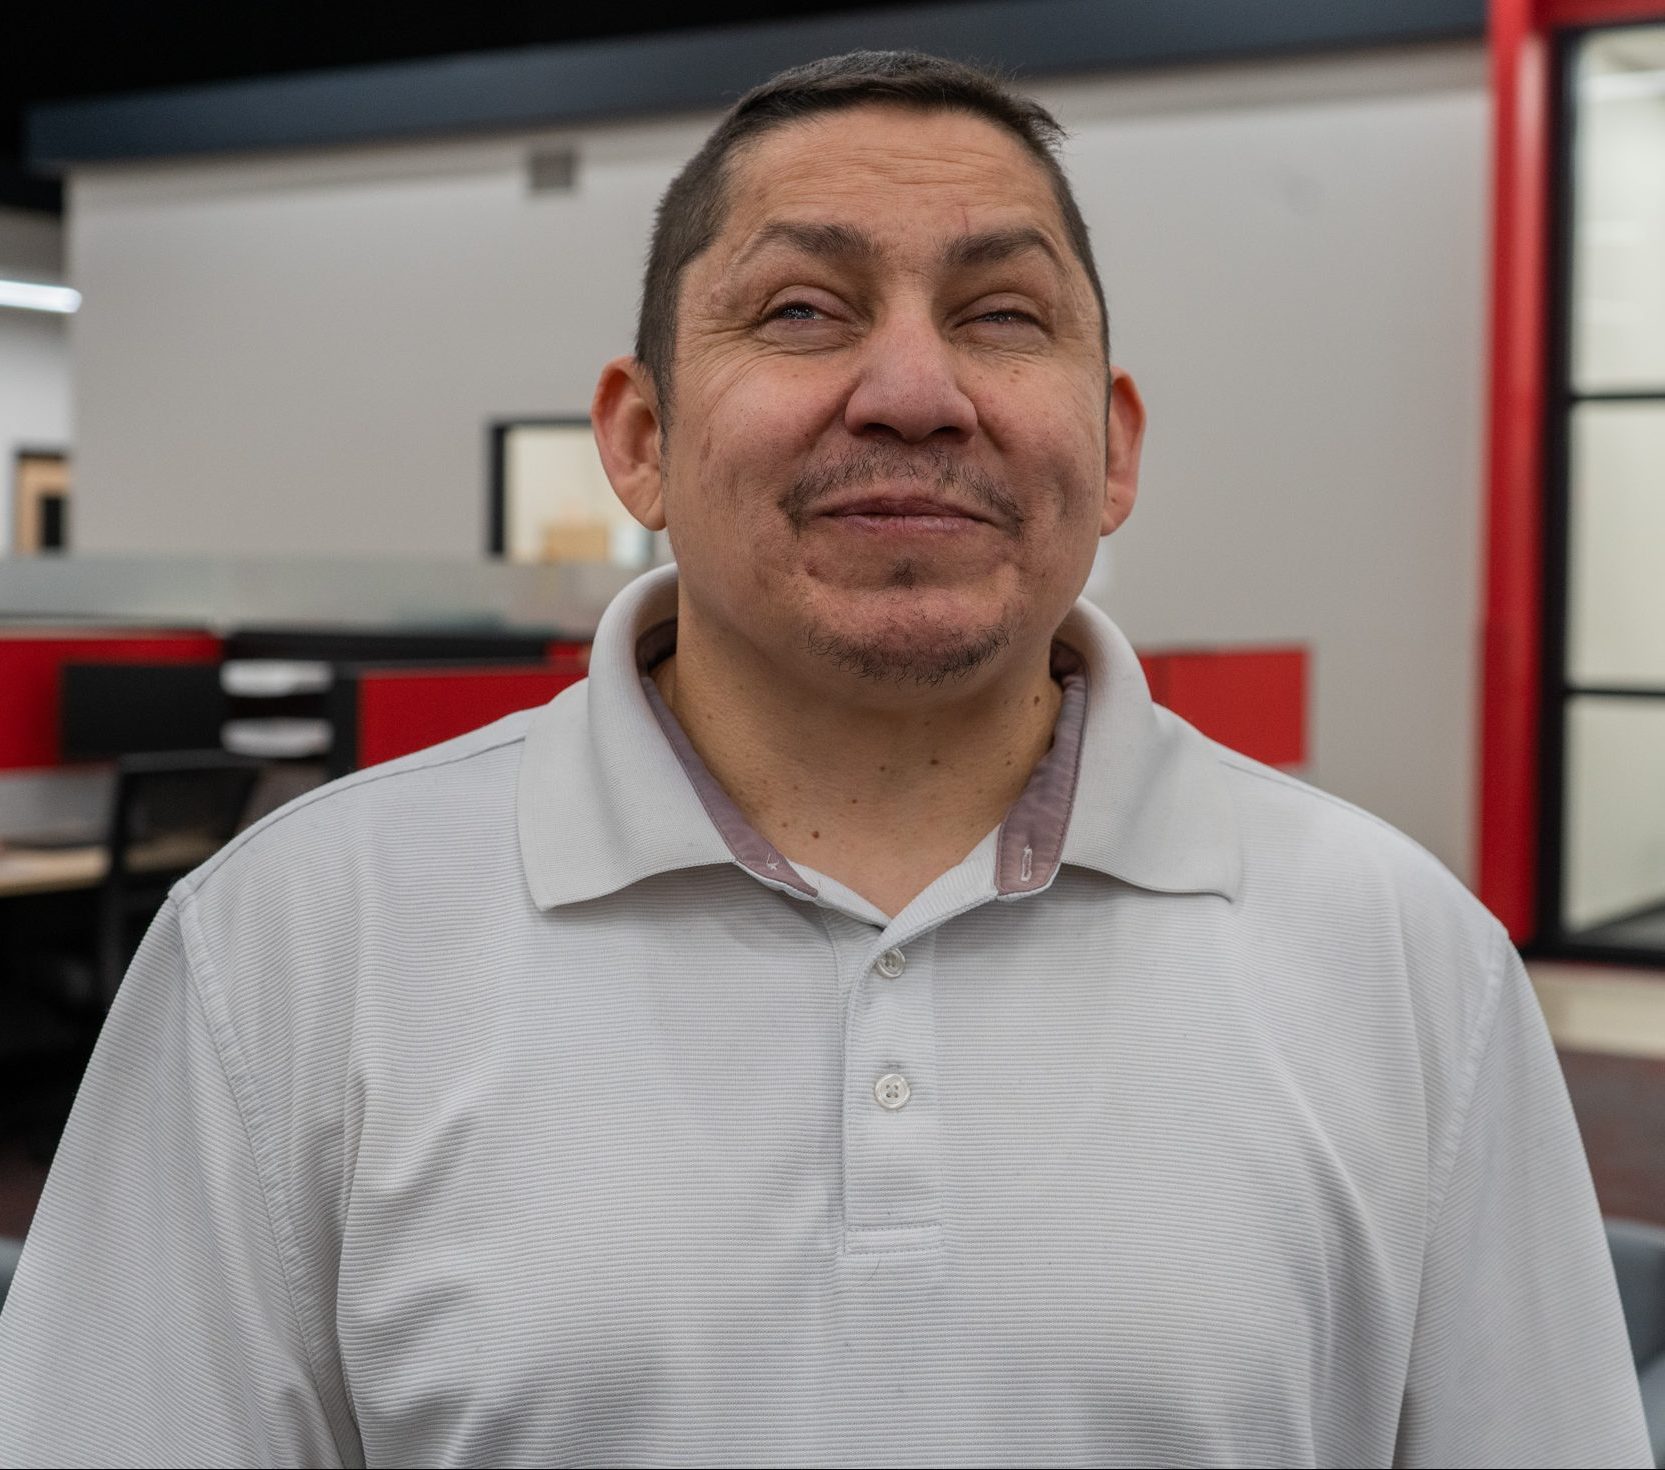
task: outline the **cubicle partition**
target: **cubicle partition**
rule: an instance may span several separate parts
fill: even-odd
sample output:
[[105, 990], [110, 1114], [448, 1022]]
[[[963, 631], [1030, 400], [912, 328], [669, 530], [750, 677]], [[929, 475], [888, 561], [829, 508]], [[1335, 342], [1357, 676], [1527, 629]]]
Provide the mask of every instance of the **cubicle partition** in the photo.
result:
[[585, 676], [587, 658], [574, 649], [535, 667], [508, 665], [338, 667], [330, 703], [334, 739], [330, 761], [332, 775], [384, 762], [454, 737], [515, 712], [540, 705]]
[[[412, 752], [547, 700], [585, 675], [589, 645], [536, 629], [268, 628], [214, 634], [195, 630], [14, 629], [0, 632], [0, 788], [11, 775], [63, 774], [62, 792], [96, 772], [96, 762], [134, 751], [215, 748], [223, 732], [252, 730], [261, 724], [312, 727], [315, 736], [305, 751], [226, 745], [250, 755], [313, 759], [333, 776]], [[1139, 655], [1155, 698], [1222, 743], [1272, 765], [1298, 770], [1306, 763], [1308, 656], [1302, 647], [1144, 651]], [[306, 692], [253, 701], [220, 687], [222, 672], [234, 666], [298, 667], [303, 661], [319, 673]], [[5, 833], [8, 791], [0, 789], [0, 839]], [[23, 826], [51, 826], [50, 814], [23, 819]]]
[[60, 629], [27, 626], [0, 630], [0, 843], [54, 845], [99, 829], [108, 811], [112, 761], [135, 753], [225, 749], [289, 771], [287, 778], [261, 786], [287, 795], [303, 776], [313, 782], [408, 753], [548, 699], [586, 674], [589, 645], [547, 628], [437, 627], [258, 627], [227, 631]]
[[333, 777], [444, 741], [520, 709], [543, 703], [587, 672], [588, 643], [560, 636], [555, 630], [472, 628], [266, 628], [241, 628], [226, 638], [227, 665], [244, 671], [264, 667], [317, 671], [310, 694], [276, 700], [233, 699], [234, 726], [227, 729], [253, 753], [265, 753], [259, 728], [264, 703], [277, 718], [266, 722], [304, 735], [308, 726], [316, 731], [315, 750]]
[[200, 630], [20, 629], [0, 631], [0, 771], [51, 768], [64, 762], [61, 713], [65, 665], [82, 664], [218, 665], [222, 655], [222, 639]]
[[[512, 712], [541, 704], [586, 675], [587, 647], [551, 643], [544, 661], [536, 667], [497, 665], [337, 667], [330, 706], [334, 737], [331, 766], [333, 775], [385, 761], [466, 732]], [[1299, 769], [1306, 761], [1308, 651], [1300, 646], [1241, 649], [1158, 651], [1139, 655], [1154, 698], [1221, 743], [1268, 764], [1287, 769]]]
[[1172, 710], [1214, 740], [1269, 765], [1287, 769], [1303, 767], [1307, 761], [1308, 651], [1302, 646], [1139, 652], [1139, 657], [1155, 702]]

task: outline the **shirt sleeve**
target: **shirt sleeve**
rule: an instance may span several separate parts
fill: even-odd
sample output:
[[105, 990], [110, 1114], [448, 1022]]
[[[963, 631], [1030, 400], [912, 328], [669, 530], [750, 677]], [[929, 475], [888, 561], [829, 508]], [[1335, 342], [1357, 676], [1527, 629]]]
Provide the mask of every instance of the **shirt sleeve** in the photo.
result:
[[336, 1465], [363, 1461], [340, 1395], [321, 1395], [299, 1321], [267, 1191], [218, 1038], [185, 954], [178, 910], [170, 900], [147, 934], [104, 1026], [52, 1166], [0, 1324], [0, 1465]]
[[1501, 932], [1495, 990], [1469, 1060], [1468, 1095], [1449, 1145], [1445, 1189], [1434, 1201], [1395, 1461], [1400, 1466], [1652, 1466], [1652, 1458], [1610, 1256], [1579, 1133], [1550, 1037], [1519, 957]]

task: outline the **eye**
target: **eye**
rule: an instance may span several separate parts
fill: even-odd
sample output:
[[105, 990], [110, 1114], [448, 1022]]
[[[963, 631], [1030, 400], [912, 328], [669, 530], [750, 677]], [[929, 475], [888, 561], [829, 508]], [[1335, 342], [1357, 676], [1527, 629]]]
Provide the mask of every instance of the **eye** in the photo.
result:
[[770, 320], [808, 321], [816, 319], [822, 315], [819, 309], [803, 302], [789, 302], [777, 308], [770, 313]]
[[980, 314], [975, 320], [1000, 325], [1014, 324], [1040, 326], [1039, 321], [1032, 314], [1012, 308], [1002, 308]]

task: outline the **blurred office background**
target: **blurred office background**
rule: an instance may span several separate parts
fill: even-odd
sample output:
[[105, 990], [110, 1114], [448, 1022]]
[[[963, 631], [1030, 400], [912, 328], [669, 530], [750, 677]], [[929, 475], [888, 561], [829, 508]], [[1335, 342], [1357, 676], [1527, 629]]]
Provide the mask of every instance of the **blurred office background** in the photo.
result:
[[1607, 1215], [1665, 1223], [1665, 0], [1337, 0], [1326, 6], [1193, 0], [991, 0], [933, 5], [679, 4], [618, 12], [487, 3], [426, 13], [360, 1], [256, 9], [174, 2], [117, 12], [60, 5], [0, 53], [0, 822], [0, 1046], [6, 1055], [0, 1235], [22, 1233], [122, 946], [175, 866], [297, 789], [541, 700], [581, 674], [588, 632], [612, 591], [668, 552], [612, 506], [584, 422], [598, 365], [629, 345], [652, 206], [728, 101], [782, 65], [856, 47], [918, 46], [1012, 69], [1070, 128], [1067, 159], [1109, 288], [1115, 358], [1138, 377], [1151, 415], [1142, 500], [1088, 587], [1139, 647], [1156, 694], [1211, 734], [1376, 812], [1426, 845], [1497, 912], [1525, 952], [1563, 1062]]

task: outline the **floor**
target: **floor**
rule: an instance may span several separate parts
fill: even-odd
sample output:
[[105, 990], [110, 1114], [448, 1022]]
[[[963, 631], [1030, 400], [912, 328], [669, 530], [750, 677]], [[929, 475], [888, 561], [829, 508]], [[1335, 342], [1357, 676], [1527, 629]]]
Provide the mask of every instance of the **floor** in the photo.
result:
[[[1559, 1054], [1603, 1213], [1665, 1224], [1665, 974], [1618, 967], [1529, 962], [1528, 969]], [[49, 1133], [36, 1122], [22, 1133], [9, 1129], [0, 1139], [0, 1237], [24, 1234], [46, 1178]]]
[[1558, 1052], [1603, 1213], [1665, 1225], [1665, 973], [1614, 966], [1533, 961], [1527, 967]]

